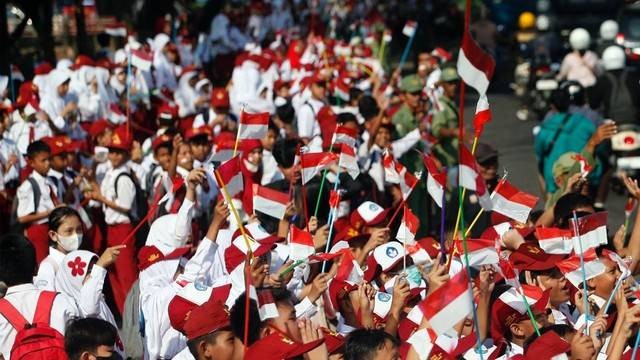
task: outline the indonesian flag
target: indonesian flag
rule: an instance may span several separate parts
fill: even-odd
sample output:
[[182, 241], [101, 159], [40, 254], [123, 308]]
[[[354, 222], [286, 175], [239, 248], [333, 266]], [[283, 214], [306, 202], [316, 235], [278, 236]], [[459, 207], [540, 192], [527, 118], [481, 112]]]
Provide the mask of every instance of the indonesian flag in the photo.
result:
[[231, 139], [223, 139], [215, 143], [213, 147], [213, 153], [208, 161], [213, 161], [224, 162], [230, 160], [233, 156], [234, 151], [235, 141]]
[[474, 88], [482, 95], [486, 94], [489, 84], [494, 72], [495, 66], [495, 60], [483, 50], [480, 47], [473, 39], [470, 33], [466, 32], [463, 36], [462, 45], [458, 56], [457, 65], [457, 69], [460, 76], [465, 83]]
[[243, 191], [244, 186], [242, 174], [240, 166], [240, 158], [241, 157], [237, 156], [220, 165], [217, 169], [221, 179], [224, 184], [219, 183], [219, 180], [216, 176], [216, 182], [219, 187], [223, 189], [223, 185], [226, 186], [226, 189], [230, 197], [233, 197], [239, 194]]
[[573, 234], [571, 230], [560, 229], [556, 228], [544, 228], [540, 227], [536, 228], [535, 232], [540, 248], [549, 254], [570, 254], [573, 250]]
[[493, 204], [493, 211], [497, 212], [521, 223], [525, 223], [529, 216], [530, 211], [534, 208], [538, 200], [538, 197], [526, 193], [518, 189], [507, 181], [503, 180], [497, 187], [491, 199]]
[[415, 34], [417, 28], [417, 24], [416, 21], [408, 20], [403, 28], [402, 32], [405, 36], [409, 37], [413, 37]]
[[317, 152], [313, 153], [300, 153], [300, 162], [302, 169], [302, 181], [304, 185], [322, 170], [330, 166], [334, 162], [339, 159], [337, 154], [326, 152]]
[[497, 267], [501, 276], [505, 279], [505, 284], [518, 288], [520, 285], [519, 280], [519, 276], [518, 272], [508, 260], [500, 258]]
[[117, 23], [106, 25], [104, 31], [107, 34], [114, 37], [126, 37], [127, 35], [127, 29], [125, 24], [118, 22]]
[[361, 282], [364, 276], [364, 274], [349, 248], [347, 248], [340, 251], [342, 255], [342, 259], [339, 265], [335, 278], [336, 281], [344, 281], [353, 285]]
[[153, 60], [153, 54], [142, 50], [131, 50], [131, 65], [134, 66], [143, 71], [150, 71]]
[[185, 184], [185, 179], [180, 176], [177, 177], [172, 180], [172, 187], [171, 192], [165, 194], [158, 202], [158, 204], [162, 204], [168, 200]]
[[385, 179], [388, 183], [399, 184], [404, 200], [407, 199], [418, 182], [418, 178], [409, 172], [402, 164], [395, 162], [392, 155], [387, 151], [385, 151], [382, 162], [385, 172]]
[[254, 211], [258, 211], [281, 220], [284, 219], [287, 205], [289, 201], [289, 196], [288, 194], [255, 184], [252, 185], [253, 195], [253, 207]]
[[460, 158], [459, 171], [460, 185], [466, 189], [475, 191], [479, 198], [479, 202], [483, 209], [488, 211], [492, 210], [492, 203], [487, 190], [486, 185], [480, 174], [476, 160], [469, 150], [462, 144], [460, 144]]
[[332, 261], [336, 258], [342, 255], [342, 253], [338, 252], [334, 253], [319, 253], [311, 255], [308, 258], [308, 262], [309, 264], [313, 264], [322, 262], [327, 261]]
[[353, 148], [349, 145], [343, 143], [341, 147], [341, 152], [339, 158], [339, 166], [345, 169], [350, 176], [355, 180], [358, 176], [360, 174], [360, 170], [357, 161], [356, 154]]
[[577, 154], [573, 156], [573, 159], [579, 162], [580, 166], [580, 170], [581, 176], [583, 179], [587, 179], [586, 178], [592, 169], [592, 166], [589, 165], [587, 161], [582, 155], [578, 154]]
[[446, 185], [447, 177], [446, 172], [442, 172], [438, 171], [435, 161], [432, 155], [423, 155], [423, 161], [428, 173], [427, 178], [427, 189], [436, 204], [441, 208], [444, 194], [444, 189]]
[[268, 128], [268, 124], [270, 116], [269, 112], [257, 113], [253, 114], [242, 111], [240, 118], [240, 122], [238, 128], [238, 139], [262, 139], [266, 135]]
[[349, 92], [350, 88], [348, 84], [342, 79], [338, 78], [335, 83], [334, 94], [337, 97], [341, 99], [346, 102], [349, 101]]
[[[479, 239], [467, 239], [467, 245], [469, 266], [476, 266], [499, 263], [499, 258], [497, 253], [495, 240]], [[456, 250], [464, 260], [464, 246], [463, 241], [459, 240], [455, 242]]]
[[111, 103], [109, 106], [109, 112], [108, 117], [109, 121], [113, 123], [114, 124], [121, 124], [126, 122], [127, 121], [127, 117], [116, 103]]
[[437, 289], [418, 305], [425, 318], [427, 319], [432, 329], [439, 335], [444, 334], [473, 311], [473, 298], [469, 286], [469, 280], [466, 271], [460, 271], [447, 282]]
[[[580, 285], [583, 281], [583, 275], [579, 255], [576, 254], [560, 262], [556, 265], [564, 275], [566, 279], [572, 283], [576, 288], [580, 289]], [[605, 272], [607, 267], [599, 260], [593, 247], [584, 253], [584, 261], [585, 279], [588, 280], [593, 278]]]
[[404, 213], [402, 221], [399, 227], [397, 232], [396, 239], [401, 242], [411, 245], [415, 244], [415, 235], [418, 229], [420, 223], [418, 219], [408, 206], [405, 203], [404, 208]]
[[279, 312], [275, 303], [273, 295], [270, 289], [261, 289], [257, 294], [259, 309], [260, 320], [264, 321], [271, 318], [275, 318], [279, 316]]
[[635, 207], [636, 203], [636, 199], [632, 197], [628, 197], [627, 200], [625, 207], [625, 217], [629, 217], [633, 211]]
[[290, 259], [295, 261], [300, 260], [306, 259], [315, 253], [315, 247], [312, 236], [309, 232], [299, 229], [295, 226], [291, 225], [289, 235], [289, 243]]
[[[584, 252], [591, 248], [596, 248], [601, 245], [607, 244], [607, 231], [606, 227], [607, 223], [607, 212], [599, 212], [576, 219], [578, 220], [577, 228], [578, 234], [573, 234], [574, 246], [574, 252], [579, 253]], [[574, 220], [571, 218], [569, 222], [571, 230], [575, 229]]]
[[339, 144], [346, 144], [352, 147], [355, 147], [357, 141], [358, 133], [357, 129], [355, 129], [341, 125], [338, 125], [334, 134], [332, 141], [334, 145]]
[[476, 107], [476, 111], [473, 120], [473, 126], [476, 137], [480, 137], [485, 125], [486, 124], [491, 121], [492, 117], [491, 111], [490, 111], [488, 99], [486, 95], [481, 95], [478, 101]]

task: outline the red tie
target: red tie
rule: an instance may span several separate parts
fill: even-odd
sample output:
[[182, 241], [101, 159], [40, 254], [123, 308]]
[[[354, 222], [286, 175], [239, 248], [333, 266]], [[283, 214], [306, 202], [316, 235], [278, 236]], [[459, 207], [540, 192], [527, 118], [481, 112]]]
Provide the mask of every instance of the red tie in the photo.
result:
[[60, 205], [60, 202], [53, 188], [49, 185], [47, 185], [49, 188], [50, 192], [50, 196], [55, 207], [56, 206]]
[[31, 124], [29, 127], [29, 143], [31, 143], [35, 141], [35, 129], [33, 125]]

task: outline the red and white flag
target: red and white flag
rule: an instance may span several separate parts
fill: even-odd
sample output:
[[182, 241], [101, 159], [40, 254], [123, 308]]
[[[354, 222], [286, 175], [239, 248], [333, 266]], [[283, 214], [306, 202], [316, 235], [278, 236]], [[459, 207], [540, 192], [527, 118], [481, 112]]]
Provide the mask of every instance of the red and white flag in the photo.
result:
[[578, 154], [577, 154], [573, 156], [573, 159], [579, 162], [580, 166], [580, 171], [582, 179], [586, 179], [592, 169], [592, 166], [588, 164], [588, 162], [582, 155]]
[[535, 232], [540, 248], [549, 254], [570, 254], [573, 250], [573, 233], [571, 230], [554, 228], [549, 228], [537, 227]]
[[313, 240], [313, 236], [308, 232], [304, 230], [299, 229], [295, 226], [291, 224], [289, 235], [289, 243], [290, 259], [295, 261], [300, 260], [306, 259], [315, 253], [315, 246]]
[[360, 173], [360, 169], [358, 165], [356, 154], [353, 148], [349, 145], [343, 143], [341, 147], [341, 153], [340, 153], [338, 165], [346, 170], [349, 175], [355, 180]]
[[285, 215], [287, 204], [289, 201], [289, 196], [288, 194], [255, 184], [252, 185], [253, 195], [253, 207], [254, 211], [258, 211], [278, 219], [283, 220]]
[[125, 113], [121, 110], [117, 103], [111, 103], [109, 106], [109, 110], [108, 117], [109, 121], [113, 123], [114, 124], [122, 124], [126, 122], [127, 121], [127, 117]]
[[485, 125], [492, 120], [492, 115], [490, 110], [488, 99], [486, 95], [481, 95], [477, 102], [475, 114], [473, 120], [473, 126], [476, 137], [480, 137]]
[[319, 253], [311, 255], [308, 258], [308, 263], [311, 264], [318, 263], [326, 261], [332, 261], [336, 258], [342, 255], [339, 251], [335, 253]]
[[635, 198], [631, 197], [628, 197], [627, 200], [625, 207], [625, 217], [629, 217], [633, 211], [635, 207], [637, 202]]
[[[572, 283], [578, 290], [583, 281], [583, 273], [580, 261], [580, 256], [576, 254], [556, 264], [559, 269], [564, 275], [566, 279]], [[584, 278], [587, 280], [591, 279], [605, 272], [607, 267], [599, 260], [594, 249], [592, 248], [584, 253], [584, 271], [585, 269]]]
[[106, 25], [104, 31], [107, 34], [114, 37], [126, 37], [127, 35], [127, 28], [125, 24], [123, 23], [117, 22], [117, 23]]
[[473, 311], [473, 297], [469, 288], [469, 280], [466, 271], [460, 271], [448, 281], [433, 292], [418, 305], [425, 318], [427, 319], [432, 329], [439, 335], [445, 334], [448, 330], [452, 328], [460, 321]]
[[392, 155], [387, 151], [385, 151], [382, 162], [385, 172], [385, 180], [386, 182], [399, 185], [404, 199], [407, 199], [418, 182], [418, 178], [407, 170], [403, 165], [395, 161]]
[[131, 65], [134, 66], [143, 71], [150, 71], [153, 60], [153, 54], [142, 50], [131, 50]]
[[404, 214], [396, 236], [396, 239], [401, 242], [411, 245], [415, 245], [415, 235], [417, 232], [420, 223], [418, 219], [408, 206], [405, 203], [404, 208]]
[[349, 100], [349, 92], [350, 88], [348, 84], [341, 78], [337, 78], [334, 84], [334, 95], [339, 98], [346, 102], [350, 101]]
[[520, 287], [519, 276], [518, 272], [508, 260], [500, 258], [498, 264], [498, 268], [500, 275], [505, 279], [505, 284], [518, 288]]
[[492, 203], [484, 180], [480, 174], [479, 167], [476, 160], [469, 150], [462, 144], [460, 144], [460, 153], [459, 176], [460, 186], [461, 186], [469, 190], [475, 191], [479, 198], [479, 202], [483, 209], [487, 211], [492, 211]]
[[340, 251], [342, 255], [342, 259], [338, 268], [336, 275], [334, 279], [337, 281], [344, 281], [351, 284], [358, 284], [363, 280], [364, 274], [358, 263], [355, 259], [350, 249], [347, 248]]
[[427, 176], [427, 189], [436, 204], [441, 208], [444, 194], [444, 190], [446, 186], [447, 177], [446, 172], [442, 172], [438, 171], [435, 161], [432, 155], [423, 155], [423, 161], [428, 173]]
[[351, 147], [355, 147], [357, 141], [358, 133], [357, 129], [352, 128], [341, 125], [338, 125], [335, 132], [333, 136], [333, 140], [332, 141], [334, 145], [339, 144], [345, 144]]
[[240, 118], [240, 122], [238, 126], [238, 138], [243, 140], [248, 139], [262, 139], [266, 135], [268, 128], [268, 124], [270, 116], [269, 112], [257, 113], [249, 113], [242, 111]]
[[[216, 142], [213, 147], [213, 152], [208, 162], [213, 161], [224, 162], [230, 160], [234, 156], [234, 152], [235, 142], [233, 139], [223, 139]], [[238, 154], [240, 151], [238, 149]]]
[[[222, 181], [226, 187], [229, 196], [233, 197], [239, 194], [243, 191], [244, 186], [242, 174], [240, 164], [240, 158], [241, 157], [237, 156], [220, 165], [216, 170], [219, 174]], [[216, 176], [216, 182], [218, 187], [222, 188], [223, 184], [219, 183], [219, 179]]]
[[409, 37], [413, 37], [415, 34], [417, 27], [417, 22], [412, 20], [408, 20], [403, 28], [402, 32], [405, 36]]
[[338, 155], [333, 153], [325, 152], [317, 152], [313, 153], [300, 153], [300, 160], [302, 175], [302, 180], [303, 184], [305, 184], [312, 179], [315, 175], [319, 174], [322, 170], [328, 167], [338, 159]]
[[[601, 245], [607, 244], [608, 239], [606, 226], [607, 224], [607, 212], [598, 212], [577, 219], [578, 221], [577, 225], [578, 234], [573, 233], [574, 247], [574, 251], [578, 254], [586, 251], [591, 248], [596, 248]], [[576, 228], [574, 225], [574, 219], [569, 219], [569, 227], [572, 231]]]
[[[467, 245], [469, 266], [476, 266], [492, 264], [499, 264], [499, 258], [496, 247], [496, 240], [478, 239], [467, 239]], [[455, 242], [456, 250], [462, 259], [465, 259], [464, 253], [464, 246], [463, 241], [459, 240]]]
[[259, 308], [260, 321], [264, 321], [268, 319], [275, 318], [279, 316], [279, 312], [275, 303], [273, 295], [270, 289], [262, 289], [257, 292], [257, 297]]
[[158, 199], [158, 204], [161, 204], [170, 199], [185, 183], [185, 179], [179, 176], [175, 178], [174, 178], [172, 182], [172, 187], [171, 191], [167, 193], [159, 200]]
[[502, 214], [521, 223], [526, 223], [530, 212], [535, 206], [538, 201], [538, 197], [531, 195], [520, 190], [505, 180], [502, 180], [497, 186], [495, 192], [491, 198], [493, 205], [493, 211]]
[[482, 95], [486, 94], [489, 84], [495, 69], [495, 62], [493, 58], [483, 50], [480, 47], [473, 39], [470, 33], [463, 34], [463, 39], [457, 62], [457, 69], [460, 76], [464, 82], [478, 91]]

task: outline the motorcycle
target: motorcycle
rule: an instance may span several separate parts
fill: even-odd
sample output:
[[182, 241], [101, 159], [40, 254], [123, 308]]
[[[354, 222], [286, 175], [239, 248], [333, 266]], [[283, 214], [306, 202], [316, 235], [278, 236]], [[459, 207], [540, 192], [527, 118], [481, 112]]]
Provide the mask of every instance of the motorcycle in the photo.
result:
[[559, 84], [555, 77], [555, 71], [553, 71], [552, 66], [545, 65], [538, 67], [535, 71], [536, 80], [535, 83], [535, 87], [530, 91], [531, 107], [534, 112], [537, 116], [538, 120], [542, 121], [546, 115], [550, 107], [550, 99], [553, 92], [558, 88]]

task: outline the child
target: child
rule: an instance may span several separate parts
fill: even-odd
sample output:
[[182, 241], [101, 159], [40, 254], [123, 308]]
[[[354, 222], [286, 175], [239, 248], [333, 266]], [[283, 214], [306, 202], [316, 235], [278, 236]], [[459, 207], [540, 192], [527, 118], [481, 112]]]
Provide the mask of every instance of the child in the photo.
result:
[[134, 204], [136, 193], [136, 187], [130, 170], [127, 166], [127, 162], [132, 145], [132, 140], [124, 127], [120, 127], [116, 130], [108, 147], [110, 167], [107, 171], [101, 184], [100, 188], [94, 187], [93, 191], [86, 194], [88, 198], [102, 203], [107, 230], [106, 241], [108, 247], [124, 244], [128, 247], [121, 249], [120, 255], [113, 269], [109, 274], [109, 279], [117, 309], [121, 314], [124, 307], [124, 301], [129, 290], [137, 277], [137, 273], [135, 257], [135, 237], [131, 236], [127, 241], [123, 242], [133, 229], [131, 213], [135, 211]]
[[83, 228], [81, 219], [77, 211], [70, 207], [64, 206], [54, 209], [50, 214], [48, 220], [48, 237], [52, 245], [49, 249], [49, 255], [43, 260], [38, 269], [38, 273], [34, 279], [34, 284], [40, 289], [45, 290], [56, 291], [54, 278], [63, 263], [64, 256], [70, 252], [78, 249], [82, 242], [83, 238]]
[[48, 182], [46, 177], [50, 167], [50, 157], [51, 151], [48, 145], [42, 141], [35, 141], [28, 146], [27, 151], [27, 160], [28, 164], [33, 170], [26, 180], [21, 184], [17, 191], [17, 212], [18, 222], [25, 227], [25, 236], [31, 241], [36, 251], [36, 261], [38, 265], [48, 254], [48, 243], [49, 241], [47, 219], [50, 213], [59, 203], [54, 191]]

